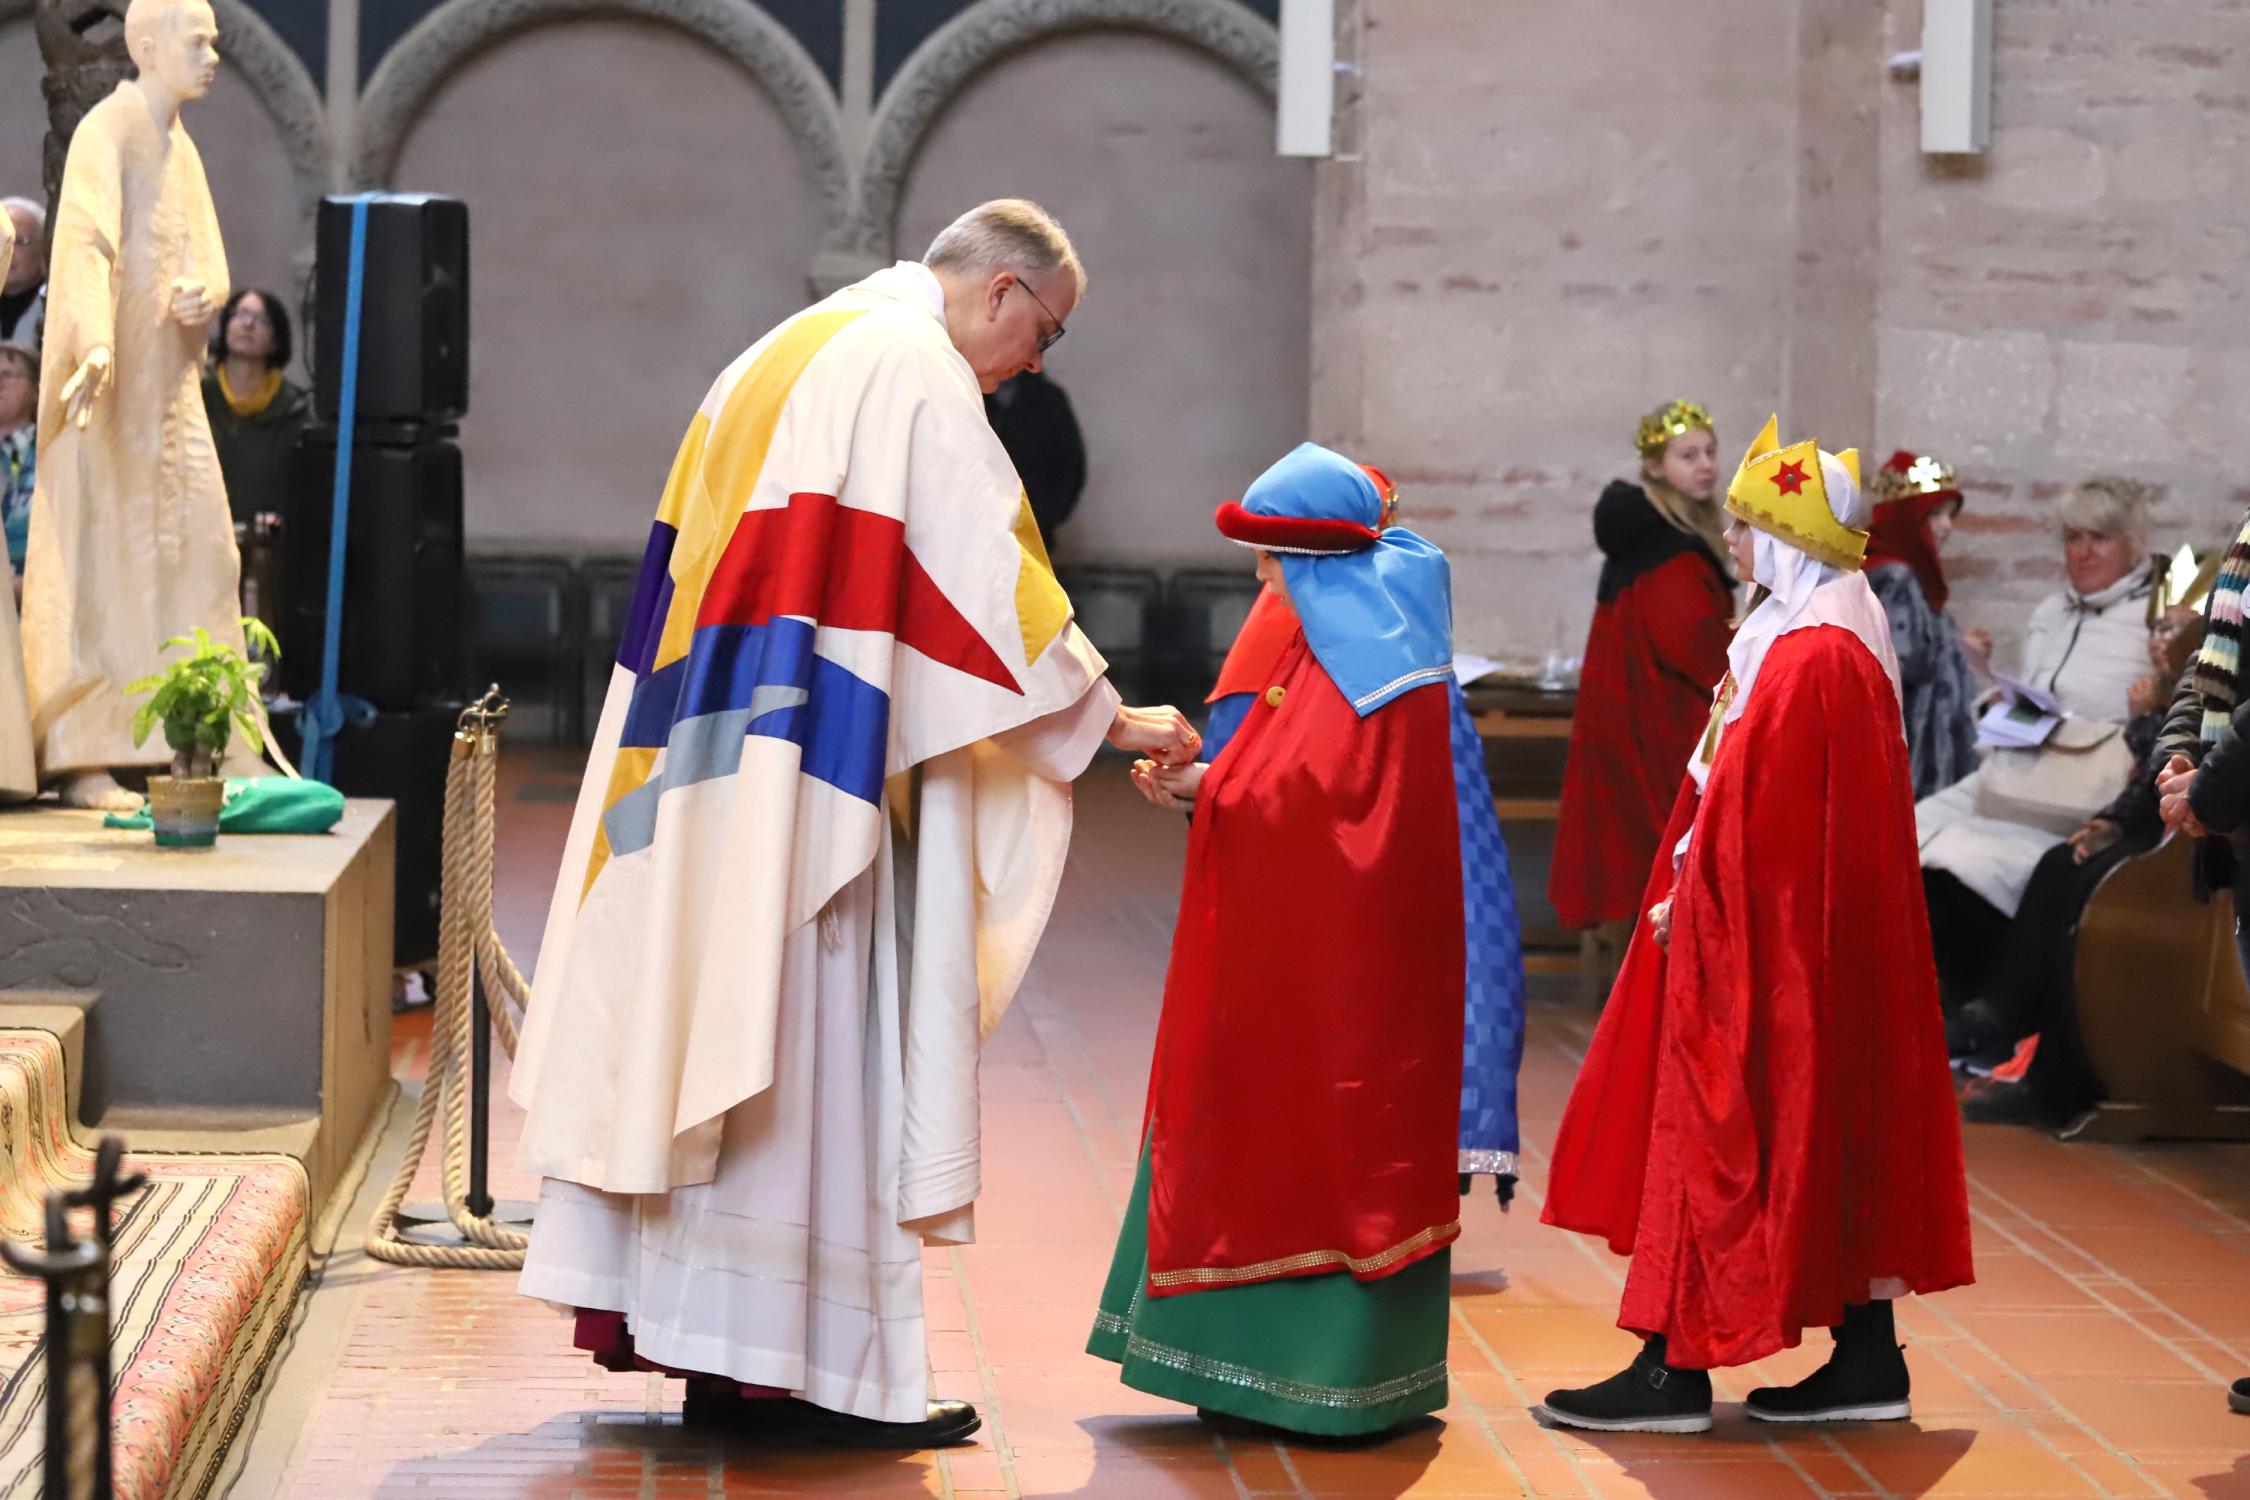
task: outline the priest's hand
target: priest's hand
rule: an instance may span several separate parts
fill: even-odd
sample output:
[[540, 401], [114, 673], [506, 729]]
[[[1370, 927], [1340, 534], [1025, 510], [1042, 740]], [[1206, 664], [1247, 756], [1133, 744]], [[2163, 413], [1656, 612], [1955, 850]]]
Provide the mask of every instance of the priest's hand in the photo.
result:
[[1107, 736], [1108, 743], [1118, 749], [1145, 754], [1160, 766], [1177, 767], [1193, 762], [1201, 746], [1201, 738], [1176, 707], [1137, 708], [1120, 705]]
[[1652, 931], [1652, 936], [1659, 947], [1668, 949], [1672, 919], [1672, 901], [1668, 898], [1649, 909], [1648, 916]]
[[65, 384], [61, 393], [61, 400], [66, 419], [81, 430], [88, 425], [96, 402], [106, 391], [110, 382], [113, 357], [108, 347], [93, 349]]
[[207, 285], [199, 280], [179, 279], [174, 282], [169, 308], [172, 318], [184, 327], [195, 329], [207, 326], [219, 311], [219, 306]]
[[1202, 780], [1210, 767], [1198, 761], [1181, 767], [1166, 767], [1146, 758], [1135, 762], [1131, 772], [1133, 784], [1145, 799], [1158, 808], [1175, 809], [1194, 802]]
[[1989, 675], [1991, 670], [1991, 659], [1994, 643], [1989, 631], [1979, 628], [1961, 632], [1960, 640], [1964, 653], [1972, 665], [1980, 674]]

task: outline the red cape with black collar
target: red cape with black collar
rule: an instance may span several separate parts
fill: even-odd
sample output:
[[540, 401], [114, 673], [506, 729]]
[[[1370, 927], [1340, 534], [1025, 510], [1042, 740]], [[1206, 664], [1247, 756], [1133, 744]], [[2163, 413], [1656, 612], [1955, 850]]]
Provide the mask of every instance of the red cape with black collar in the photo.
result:
[[[1552, 1159], [1545, 1221], [1600, 1236], [1631, 1261], [1619, 1322], [1630, 1330], [1668, 1335], [1667, 1361], [1689, 1369], [1744, 1364], [1798, 1343], [1803, 1328], [1832, 1326], [1882, 1278], [1924, 1294], [1973, 1280], [1963, 1163], [1920, 882], [1911, 783], [1895, 692], [1875, 658], [1847, 631], [1825, 625], [1783, 635], [1770, 649], [1741, 718], [1727, 728], [1698, 810], [1692, 781], [1683, 787], [1642, 905], [1673, 895], [1670, 950], [1639, 925], [1567, 1107]], [[1693, 821], [1695, 832], [1675, 885], [1670, 852]]]
[[1354, 712], [1297, 632], [1286, 644], [1261, 695], [1199, 793], [1148, 1099], [1150, 1294], [1159, 1296], [1341, 1270], [1366, 1279], [1393, 1273], [1451, 1241], [1459, 1233], [1456, 1165], [1463, 1036], [1464, 941], [1458, 818], [1445, 684], [1413, 689], [1363, 719]]
[[1700, 548], [1686, 548], [1631, 580], [1610, 600], [1599, 604], [1587, 639], [1565, 771], [1547, 896], [1565, 926], [1584, 927], [1638, 916], [1634, 902], [1671, 798], [1707, 721], [1713, 690], [1726, 669], [1732, 598], [1723, 576]]

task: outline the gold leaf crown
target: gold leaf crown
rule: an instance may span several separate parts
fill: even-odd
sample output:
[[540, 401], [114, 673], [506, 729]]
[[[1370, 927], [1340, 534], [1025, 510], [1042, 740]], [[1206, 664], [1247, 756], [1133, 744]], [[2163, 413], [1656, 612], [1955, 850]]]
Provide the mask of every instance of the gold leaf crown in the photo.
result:
[[[1778, 417], [1770, 417], [1744, 458], [1726, 493], [1726, 511], [1750, 526], [1791, 544], [1818, 561], [1850, 572], [1862, 567], [1869, 534], [1838, 522], [1831, 507], [1816, 441], [1809, 439], [1782, 449], [1778, 443]], [[1834, 455], [1856, 483], [1860, 482], [1856, 449]]]
[[1952, 468], [1933, 456], [1914, 454], [1906, 450], [1901, 450], [1875, 474], [1871, 486], [1874, 502], [1882, 504], [1916, 496], [1935, 494], [1957, 490], [1957, 478]]
[[1682, 398], [1677, 398], [1667, 405], [1643, 416], [1640, 421], [1635, 441], [1638, 452], [1644, 457], [1655, 457], [1674, 438], [1696, 429], [1711, 429], [1713, 424], [1705, 410], [1697, 404]]

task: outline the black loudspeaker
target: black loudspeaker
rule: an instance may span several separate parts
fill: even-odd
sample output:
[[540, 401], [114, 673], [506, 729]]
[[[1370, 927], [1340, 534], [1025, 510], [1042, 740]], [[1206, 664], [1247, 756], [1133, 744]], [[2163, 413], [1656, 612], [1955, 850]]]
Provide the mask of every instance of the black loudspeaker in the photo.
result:
[[[466, 205], [459, 199], [435, 195], [384, 194], [369, 204], [365, 256], [357, 414], [362, 422], [451, 422], [465, 413], [468, 401], [468, 223]], [[321, 201], [317, 225], [315, 405], [320, 421], [336, 422], [340, 403], [352, 212], [351, 199], [331, 197]]]
[[335, 739], [331, 782], [348, 796], [394, 801], [396, 855], [394, 965], [421, 966], [435, 958], [438, 947], [444, 799], [452, 742], [463, 703], [430, 704], [407, 712], [377, 714], [371, 723], [347, 725]]
[[[355, 442], [338, 690], [390, 711], [459, 698], [463, 688], [462, 640], [464, 612], [462, 465], [460, 450], [449, 436], [427, 436], [412, 443], [378, 443], [363, 432]], [[310, 429], [296, 453], [292, 493], [304, 497], [284, 519], [283, 576], [286, 628], [281, 631], [281, 684], [292, 697], [307, 701], [318, 691], [322, 672], [337, 439], [333, 428]]]

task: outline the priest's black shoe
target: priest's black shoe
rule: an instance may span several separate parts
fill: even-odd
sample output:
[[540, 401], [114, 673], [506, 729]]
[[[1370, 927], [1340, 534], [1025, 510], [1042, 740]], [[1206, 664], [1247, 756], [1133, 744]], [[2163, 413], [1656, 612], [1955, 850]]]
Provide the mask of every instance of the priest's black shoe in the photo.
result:
[[1548, 1422], [1589, 1430], [1676, 1433], [1698, 1433], [1710, 1430], [1712, 1398], [1709, 1372], [1674, 1368], [1665, 1364], [1666, 1342], [1660, 1335], [1645, 1342], [1640, 1354], [1627, 1369], [1589, 1388], [1550, 1392], [1537, 1414]]
[[2239, 1414], [2250, 1414], [2250, 1376], [2233, 1382], [2229, 1392], [2228, 1399], [2230, 1409]]
[[981, 1416], [971, 1404], [959, 1401], [929, 1401], [925, 1419], [918, 1422], [885, 1422], [839, 1413], [796, 1398], [746, 1399], [723, 1388], [691, 1382], [683, 1409], [683, 1421], [689, 1426], [729, 1428], [777, 1440], [866, 1449], [921, 1449], [951, 1446], [965, 1440], [981, 1427]]
[[1755, 1389], [1745, 1401], [1745, 1412], [1754, 1419], [1772, 1422], [1875, 1421], [1902, 1420], [1911, 1416], [1909, 1375], [1903, 1352], [1896, 1342], [1891, 1303], [1887, 1300], [1846, 1306], [1844, 1323], [1834, 1331], [1835, 1348], [1826, 1365], [1792, 1387]]

